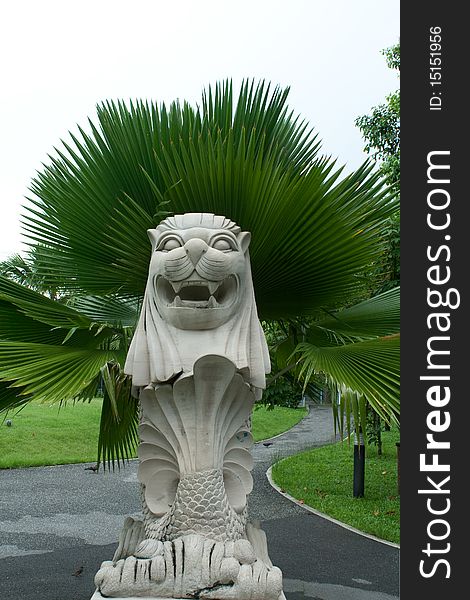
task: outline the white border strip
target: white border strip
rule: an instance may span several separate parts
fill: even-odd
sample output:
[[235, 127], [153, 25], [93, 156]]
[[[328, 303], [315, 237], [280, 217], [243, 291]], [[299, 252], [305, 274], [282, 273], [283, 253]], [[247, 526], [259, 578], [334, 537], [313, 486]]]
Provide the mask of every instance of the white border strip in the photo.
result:
[[266, 476], [271, 486], [280, 494], [287, 499], [304, 509], [318, 516], [336, 524], [348, 530], [377, 542], [396, 548], [400, 549], [400, 545], [377, 537], [359, 530], [311, 507], [302, 503], [287, 493], [282, 491], [280, 487], [272, 480], [272, 465], [266, 472]]

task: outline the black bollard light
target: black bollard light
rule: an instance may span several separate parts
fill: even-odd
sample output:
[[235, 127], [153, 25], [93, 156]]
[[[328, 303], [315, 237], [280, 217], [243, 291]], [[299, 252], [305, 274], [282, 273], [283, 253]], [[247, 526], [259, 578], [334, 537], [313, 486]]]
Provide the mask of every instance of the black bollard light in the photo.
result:
[[397, 456], [397, 491], [400, 496], [400, 442], [396, 442]]
[[355, 434], [354, 447], [354, 466], [353, 489], [353, 495], [355, 498], [364, 497], [364, 487], [365, 465], [365, 446], [361, 428], [359, 428], [359, 435]]

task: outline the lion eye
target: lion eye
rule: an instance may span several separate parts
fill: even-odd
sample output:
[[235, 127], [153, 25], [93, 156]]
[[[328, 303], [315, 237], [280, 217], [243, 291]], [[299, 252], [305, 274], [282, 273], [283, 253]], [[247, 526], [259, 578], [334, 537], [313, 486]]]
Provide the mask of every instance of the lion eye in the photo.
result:
[[168, 251], [181, 247], [181, 245], [180, 241], [175, 238], [170, 238], [166, 240], [162, 246], [162, 250]]
[[232, 250], [232, 246], [228, 240], [224, 239], [217, 239], [213, 244], [213, 248], [221, 251], [225, 251]]

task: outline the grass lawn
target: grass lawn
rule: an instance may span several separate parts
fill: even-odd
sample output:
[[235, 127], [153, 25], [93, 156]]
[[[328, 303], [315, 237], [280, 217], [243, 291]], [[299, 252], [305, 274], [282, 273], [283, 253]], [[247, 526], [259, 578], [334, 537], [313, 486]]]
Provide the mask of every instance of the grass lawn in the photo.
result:
[[253, 412], [252, 425], [252, 430], [255, 441], [267, 439], [284, 432], [291, 428], [303, 418], [307, 413], [307, 408], [293, 408], [277, 407], [271, 410], [267, 410], [264, 406], [258, 404]]
[[83, 462], [92, 462], [96, 460], [101, 407], [102, 399], [96, 399], [88, 403], [67, 404], [59, 409], [58, 405], [50, 405], [31, 402], [17, 413], [11, 412], [6, 417], [12, 421], [12, 426], [8, 427], [0, 419], [0, 468], [7, 468]]
[[[0, 468], [8, 468], [86, 462], [96, 461], [98, 433], [102, 399], [96, 399], [89, 403], [70, 404], [60, 408], [32, 402], [17, 413], [10, 412], [7, 417], [13, 422], [11, 427], [7, 427], [0, 416]], [[306, 413], [306, 409], [289, 409], [281, 407], [268, 411], [263, 406], [253, 412], [253, 432], [256, 441], [270, 437], [287, 430], [300, 420]]]
[[400, 505], [397, 490], [397, 464], [395, 443], [399, 441], [399, 432], [393, 431], [382, 433], [384, 442], [383, 455], [379, 457], [375, 446], [369, 447], [365, 468], [365, 498], [353, 498], [353, 442], [349, 445], [347, 441], [312, 450], [281, 461], [273, 466], [272, 474], [275, 483], [292, 496], [309, 506], [367, 533], [392, 542], [399, 543], [400, 537]]

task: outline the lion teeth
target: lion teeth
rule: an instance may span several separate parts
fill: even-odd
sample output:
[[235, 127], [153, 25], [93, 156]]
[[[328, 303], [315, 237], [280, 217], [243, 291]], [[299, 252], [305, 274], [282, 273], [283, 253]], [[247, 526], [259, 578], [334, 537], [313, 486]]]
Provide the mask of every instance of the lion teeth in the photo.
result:
[[218, 304], [214, 297], [214, 296], [211, 295], [208, 301], [207, 306], [209, 308], [215, 308]]
[[183, 281], [170, 281], [171, 286], [172, 286], [175, 293], [178, 294], [182, 286]]
[[209, 281], [211, 282], [207, 282], [207, 286], [211, 295], [217, 290], [219, 286], [219, 282], [213, 282]]
[[180, 307], [183, 306], [182, 300], [181, 299], [179, 295], [176, 295], [174, 301], [174, 306]]

